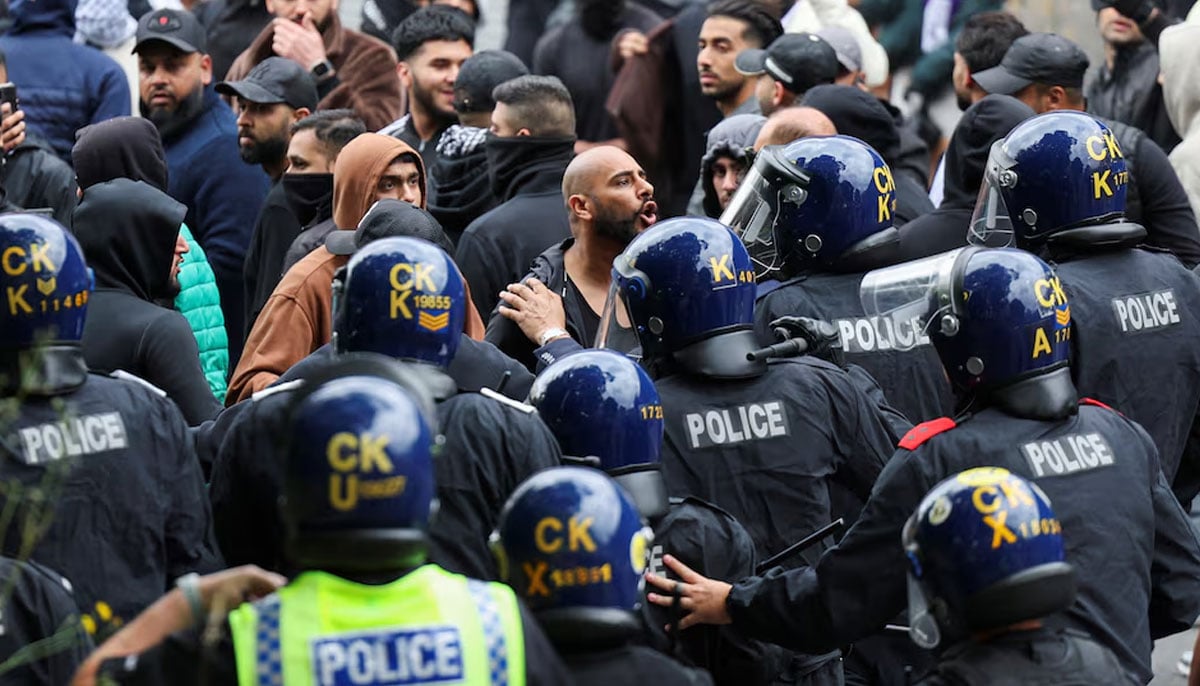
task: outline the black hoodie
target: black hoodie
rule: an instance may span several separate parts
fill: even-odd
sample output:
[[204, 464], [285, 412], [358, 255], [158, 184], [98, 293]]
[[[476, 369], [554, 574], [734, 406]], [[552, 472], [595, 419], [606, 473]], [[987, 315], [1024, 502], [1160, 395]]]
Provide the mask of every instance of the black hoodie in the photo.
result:
[[210, 391], [200, 366], [197, 344], [187, 322], [179, 312], [156, 305], [155, 300], [172, 297], [170, 273], [174, 257], [174, 245], [187, 208], [145, 182], [121, 178], [88, 187], [73, 216], [73, 231], [95, 276], [96, 287], [89, 302], [89, 310], [83, 333], [83, 352], [89, 368], [100, 371], [125, 370], [161, 388], [176, 403], [191, 426], [212, 417], [222, 408]]
[[910, 260], [965, 246], [969, 224], [984, 176], [984, 171], [992, 144], [1005, 136], [1021, 122], [1035, 115], [1033, 110], [1017, 99], [1004, 95], [988, 95], [965, 111], [953, 133], [945, 153], [945, 186], [943, 202], [938, 208], [901, 228], [901, 260]]

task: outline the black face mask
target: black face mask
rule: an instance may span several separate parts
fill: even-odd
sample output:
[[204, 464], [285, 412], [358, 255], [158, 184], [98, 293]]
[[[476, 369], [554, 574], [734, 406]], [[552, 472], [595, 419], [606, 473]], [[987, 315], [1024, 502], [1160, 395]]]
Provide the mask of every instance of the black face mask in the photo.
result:
[[286, 173], [281, 177], [287, 205], [303, 227], [331, 216], [331, 205], [333, 190], [333, 173], [304, 174]]

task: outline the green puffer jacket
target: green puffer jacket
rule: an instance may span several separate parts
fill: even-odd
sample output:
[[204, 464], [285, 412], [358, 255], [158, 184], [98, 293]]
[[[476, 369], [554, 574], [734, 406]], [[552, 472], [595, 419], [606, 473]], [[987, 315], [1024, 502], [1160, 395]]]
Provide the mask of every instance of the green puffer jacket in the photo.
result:
[[184, 223], [180, 229], [189, 247], [189, 252], [184, 255], [178, 276], [181, 289], [175, 300], [175, 307], [187, 320], [198, 343], [201, 366], [209, 385], [217, 400], [223, 403], [226, 394], [229, 365], [228, 341], [215, 277], [202, 248]]

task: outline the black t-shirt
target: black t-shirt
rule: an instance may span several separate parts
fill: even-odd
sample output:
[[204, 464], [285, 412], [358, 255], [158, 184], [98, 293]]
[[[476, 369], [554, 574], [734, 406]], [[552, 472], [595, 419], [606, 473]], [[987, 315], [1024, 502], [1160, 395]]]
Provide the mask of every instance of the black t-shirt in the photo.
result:
[[[565, 278], [563, 298], [571, 300], [574, 306], [580, 314], [584, 340], [578, 342], [585, 347], [594, 347], [597, 336], [600, 332], [601, 318], [591, 307], [582, 293], [569, 278]], [[605, 347], [623, 351], [633, 350], [639, 345], [632, 328], [621, 327]]]

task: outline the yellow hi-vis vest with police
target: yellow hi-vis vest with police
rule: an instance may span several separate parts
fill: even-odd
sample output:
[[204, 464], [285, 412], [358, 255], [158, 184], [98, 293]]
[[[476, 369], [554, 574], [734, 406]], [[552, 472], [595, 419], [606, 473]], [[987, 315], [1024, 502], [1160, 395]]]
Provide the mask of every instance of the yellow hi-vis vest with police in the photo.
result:
[[524, 634], [516, 597], [508, 586], [473, 580], [428, 564], [391, 583], [377, 586], [359, 584], [320, 571], [305, 572], [270, 597], [241, 606], [230, 614], [239, 686], [295, 685], [348, 686], [366, 684], [451, 684], [525, 686]]

